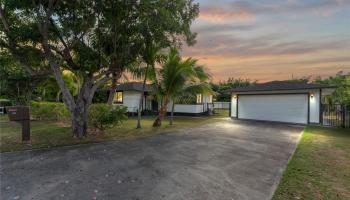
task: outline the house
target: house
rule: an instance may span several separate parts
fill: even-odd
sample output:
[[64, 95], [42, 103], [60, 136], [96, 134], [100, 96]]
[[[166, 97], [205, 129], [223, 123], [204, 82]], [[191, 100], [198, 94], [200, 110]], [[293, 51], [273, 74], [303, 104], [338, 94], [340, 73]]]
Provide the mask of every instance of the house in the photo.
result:
[[231, 96], [231, 102], [230, 117], [238, 119], [245, 119], [254, 120], [271, 121], [302, 124], [306, 124], [313, 123], [318, 124], [322, 123], [321, 103], [324, 96], [331, 94], [335, 89], [335, 87], [326, 85], [305, 83], [286, 81], [273, 81], [271, 82], [233, 89], [230, 90]]
[[[117, 86], [113, 104], [116, 105], [121, 105], [126, 106], [129, 113], [137, 113], [138, 111], [141, 95], [143, 91], [143, 83], [139, 82], [131, 82], [127, 83], [124, 83]], [[181, 101], [175, 104], [174, 109], [174, 113], [181, 114], [200, 114], [204, 113], [208, 111], [208, 103], [212, 103], [212, 95], [206, 94], [197, 94], [194, 99], [185, 101]], [[146, 85], [145, 90], [143, 95], [143, 102], [142, 111], [150, 111], [157, 112], [160, 105], [154, 95], [155, 93], [154, 88], [150, 85]], [[168, 110], [170, 113], [172, 107], [171, 102], [168, 106]]]

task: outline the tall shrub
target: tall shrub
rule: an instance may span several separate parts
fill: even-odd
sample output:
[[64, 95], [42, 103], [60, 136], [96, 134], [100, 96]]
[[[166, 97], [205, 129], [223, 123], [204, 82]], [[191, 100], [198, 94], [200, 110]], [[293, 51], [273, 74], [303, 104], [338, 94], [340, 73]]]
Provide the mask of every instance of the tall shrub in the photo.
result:
[[89, 114], [89, 125], [94, 128], [103, 131], [108, 128], [111, 128], [122, 123], [123, 121], [127, 119], [126, 112], [127, 112], [127, 108], [123, 106], [116, 106], [105, 104], [94, 104], [90, 107]]

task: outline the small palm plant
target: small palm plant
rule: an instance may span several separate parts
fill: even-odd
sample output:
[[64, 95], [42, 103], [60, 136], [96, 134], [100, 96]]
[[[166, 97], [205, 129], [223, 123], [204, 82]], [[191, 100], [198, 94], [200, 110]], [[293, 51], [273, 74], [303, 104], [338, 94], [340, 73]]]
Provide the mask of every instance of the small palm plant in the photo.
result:
[[[153, 84], [156, 90], [156, 94], [157, 98], [161, 105], [159, 111], [158, 116], [152, 125], [155, 127], [161, 126], [162, 121], [165, 117], [168, 111], [167, 108], [169, 103], [173, 103], [172, 109], [174, 107], [174, 103], [179, 96], [186, 94], [196, 94], [200, 93], [211, 92], [210, 86], [207, 82], [211, 77], [204, 71], [203, 67], [197, 65], [197, 60], [190, 58], [182, 60], [178, 52], [175, 48], [171, 48], [169, 53], [167, 57], [165, 62], [161, 68], [156, 71], [154, 81], [153, 79]], [[171, 121], [172, 124], [172, 118]]]

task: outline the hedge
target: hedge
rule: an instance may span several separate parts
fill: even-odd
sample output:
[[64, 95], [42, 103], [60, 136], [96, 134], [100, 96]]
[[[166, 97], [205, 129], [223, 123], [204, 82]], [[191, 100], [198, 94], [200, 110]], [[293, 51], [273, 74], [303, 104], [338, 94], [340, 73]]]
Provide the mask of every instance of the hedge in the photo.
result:
[[54, 120], [58, 121], [65, 120], [70, 120], [70, 114], [67, 108], [64, 104], [65, 103], [57, 102], [40, 102], [35, 101], [31, 102], [31, 109], [30, 111], [32, 119], [41, 120]]

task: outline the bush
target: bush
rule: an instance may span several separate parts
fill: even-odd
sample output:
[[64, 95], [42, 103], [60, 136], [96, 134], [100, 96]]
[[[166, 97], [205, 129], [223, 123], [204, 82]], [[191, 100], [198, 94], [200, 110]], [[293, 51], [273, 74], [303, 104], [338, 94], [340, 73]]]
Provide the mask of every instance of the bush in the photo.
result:
[[30, 112], [33, 119], [42, 120], [70, 120], [70, 114], [67, 108], [64, 104], [65, 103], [57, 102], [39, 102], [33, 101], [35, 102], [31, 102], [31, 108]]
[[102, 131], [106, 129], [107, 128], [111, 128], [117, 125], [122, 123], [123, 121], [127, 119], [127, 117], [125, 113], [127, 112], [127, 108], [123, 106], [113, 106], [106, 104], [92, 104], [89, 110], [89, 125], [93, 126], [96, 129], [98, 129]]

